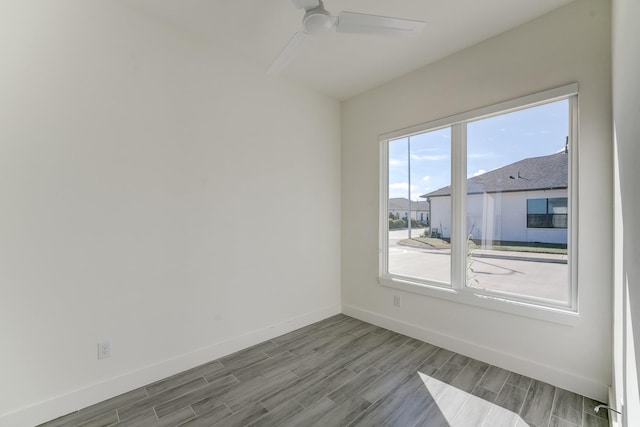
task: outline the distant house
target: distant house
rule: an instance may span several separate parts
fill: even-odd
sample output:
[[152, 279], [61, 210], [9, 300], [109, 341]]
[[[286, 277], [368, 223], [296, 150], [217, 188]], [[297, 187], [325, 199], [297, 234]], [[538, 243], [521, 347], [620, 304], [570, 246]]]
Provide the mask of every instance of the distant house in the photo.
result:
[[408, 218], [410, 210], [411, 212], [411, 218], [424, 224], [428, 224], [429, 218], [429, 206], [427, 201], [411, 201], [411, 205], [409, 207], [409, 199], [405, 198], [390, 198], [388, 202], [388, 210], [389, 214], [398, 215], [398, 219]]
[[[568, 153], [562, 152], [551, 155], [524, 159], [492, 171], [467, 179], [467, 232], [472, 238], [489, 242], [495, 240], [528, 242], [567, 243], [568, 199]], [[446, 238], [450, 237], [451, 229], [451, 187], [447, 186], [422, 196], [430, 205], [430, 209], [432, 233], [437, 233]]]

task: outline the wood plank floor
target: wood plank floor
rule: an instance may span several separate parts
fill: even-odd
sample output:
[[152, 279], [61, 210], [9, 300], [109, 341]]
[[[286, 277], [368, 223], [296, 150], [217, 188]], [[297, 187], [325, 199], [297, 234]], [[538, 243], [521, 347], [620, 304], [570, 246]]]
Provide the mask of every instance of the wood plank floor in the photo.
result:
[[467, 426], [608, 427], [607, 412], [602, 410], [596, 415], [593, 409], [599, 402], [553, 386], [352, 318], [341, 314], [141, 388], [43, 424], [47, 427], [98, 426], [383, 426]]

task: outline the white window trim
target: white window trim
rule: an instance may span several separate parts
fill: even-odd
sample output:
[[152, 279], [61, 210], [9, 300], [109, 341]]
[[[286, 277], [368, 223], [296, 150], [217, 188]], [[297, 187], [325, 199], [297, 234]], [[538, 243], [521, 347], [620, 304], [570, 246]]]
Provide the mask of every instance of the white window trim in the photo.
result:
[[[567, 85], [470, 111], [387, 133], [380, 136], [380, 200], [379, 223], [379, 283], [383, 286], [455, 302], [566, 325], [577, 325], [580, 319], [578, 303], [578, 271], [577, 267], [578, 253], [578, 161], [578, 83]], [[466, 258], [459, 252], [464, 250], [466, 243], [465, 227], [466, 191], [459, 191], [466, 188], [466, 122], [549, 103], [567, 98], [570, 104], [569, 159], [569, 181], [568, 196], [571, 209], [568, 220], [568, 254], [570, 301], [566, 306], [553, 304], [542, 299], [500, 293], [465, 286]], [[388, 273], [388, 141], [449, 127], [452, 129], [451, 162], [459, 162], [459, 166], [452, 165], [452, 186], [451, 284], [402, 276]]]

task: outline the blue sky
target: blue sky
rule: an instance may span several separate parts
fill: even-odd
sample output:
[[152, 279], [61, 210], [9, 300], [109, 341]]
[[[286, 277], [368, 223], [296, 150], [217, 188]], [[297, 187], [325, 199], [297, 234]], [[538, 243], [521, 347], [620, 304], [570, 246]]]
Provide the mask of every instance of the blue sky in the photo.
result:
[[[525, 158], [549, 155], [563, 150], [568, 132], [568, 117], [569, 107], [567, 99], [468, 123], [467, 131], [467, 176], [472, 177], [518, 161]], [[422, 200], [419, 196], [450, 184], [451, 170], [451, 142], [450, 127], [410, 137], [410, 154], [407, 150], [407, 138], [397, 139], [389, 142], [389, 197], [408, 197], [409, 182], [407, 168], [409, 156], [411, 160], [411, 200]]]

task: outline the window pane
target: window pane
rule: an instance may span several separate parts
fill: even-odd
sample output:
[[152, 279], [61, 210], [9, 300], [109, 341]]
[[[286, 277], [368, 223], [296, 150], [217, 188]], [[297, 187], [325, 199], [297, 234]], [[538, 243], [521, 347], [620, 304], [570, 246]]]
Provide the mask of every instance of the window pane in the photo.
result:
[[553, 214], [568, 214], [567, 198], [549, 198], [548, 201], [548, 213]]
[[[389, 208], [388, 273], [405, 277], [443, 284], [449, 284], [451, 273], [451, 252], [450, 248], [451, 216], [450, 186], [451, 180], [451, 129], [446, 128], [392, 141], [389, 142], [389, 199], [388, 204]], [[442, 196], [422, 197], [435, 191]]]
[[547, 214], [547, 199], [527, 199], [527, 214]]
[[492, 291], [569, 303], [569, 272], [567, 263], [568, 171], [568, 148], [566, 144], [569, 125], [569, 108], [567, 100], [556, 102], [468, 123], [467, 128], [467, 260], [466, 285]]
[[544, 214], [527, 214], [527, 228], [548, 228], [548, 215]]
[[566, 229], [568, 224], [568, 220], [567, 219], [568, 215], [564, 214], [556, 214], [554, 215], [550, 215], [551, 219], [551, 227], [554, 228], [564, 228]]

